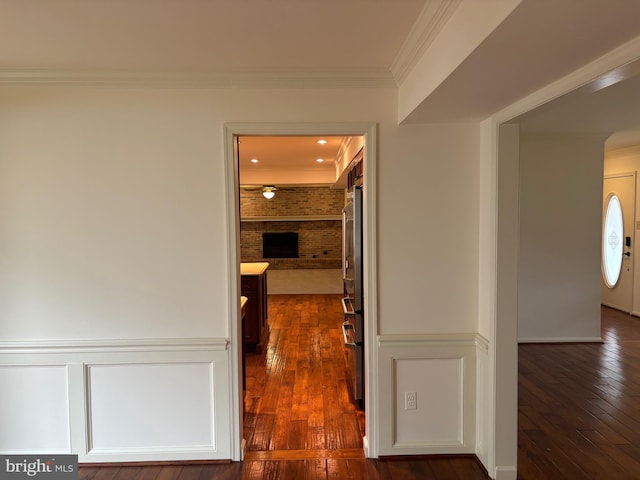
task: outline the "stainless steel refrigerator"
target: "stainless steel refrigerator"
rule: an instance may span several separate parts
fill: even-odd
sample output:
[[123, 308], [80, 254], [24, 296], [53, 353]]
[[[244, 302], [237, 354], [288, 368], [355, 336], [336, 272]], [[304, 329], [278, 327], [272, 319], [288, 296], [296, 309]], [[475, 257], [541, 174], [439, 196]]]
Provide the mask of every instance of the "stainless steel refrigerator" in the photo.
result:
[[347, 202], [343, 210], [343, 247], [342, 270], [344, 289], [344, 297], [342, 301], [344, 313], [344, 320], [342, 327], [345, 347], [347, 354], [347, 369], [351, 391], [354, 400], [362, 409], [364, 405], [364, 303], [363, 280], [363, 247], [362, 186], [353, 186], [347, 194]]

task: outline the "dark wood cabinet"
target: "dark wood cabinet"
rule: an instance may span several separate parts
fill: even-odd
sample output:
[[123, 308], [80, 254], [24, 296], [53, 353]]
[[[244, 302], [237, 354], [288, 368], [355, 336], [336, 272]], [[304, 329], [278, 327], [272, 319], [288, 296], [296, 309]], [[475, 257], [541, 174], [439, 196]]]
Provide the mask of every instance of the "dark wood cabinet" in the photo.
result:
[[[246, 350], [245, 343], [243, 340], [241, 344], [242, 345], [241, 349], [242, 357], [242, 377], [243, 395], [244, 399], [244, 394], [246, 390], [246, 363], [245, 359], [246, 355]], [[245, 295], [241, 295], [241, 310], [240, 308], [241, 321], [244, 329], [244, 324], [248, 299]]]
[[246, 306], [246, 310], [243, 321], [243, 334], [245, 347], [247, 352], [252, 352], [261, 353], [268, 342], [269, 336], [269, 330], [267, 308], [267, 270], [269, 266], [269, 262], [254, 262], [252, 263], [241, 263], [241, 295], [248, 298]]

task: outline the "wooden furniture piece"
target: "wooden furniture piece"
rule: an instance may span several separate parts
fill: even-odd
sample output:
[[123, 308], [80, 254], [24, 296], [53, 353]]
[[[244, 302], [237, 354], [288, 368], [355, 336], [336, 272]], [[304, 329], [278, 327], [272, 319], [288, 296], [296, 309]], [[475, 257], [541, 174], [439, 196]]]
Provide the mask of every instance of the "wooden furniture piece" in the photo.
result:
[[269, 266], [269, 262], [251, 262], [249, 263], [241, 263], [241, 295], [248, 298], [243, 324], [243, 332], [245, 348], [247, 352], [252, 352], [261, 353], [268, 342], [269, 336], [269, 328], [267, 314], [267, 270]]

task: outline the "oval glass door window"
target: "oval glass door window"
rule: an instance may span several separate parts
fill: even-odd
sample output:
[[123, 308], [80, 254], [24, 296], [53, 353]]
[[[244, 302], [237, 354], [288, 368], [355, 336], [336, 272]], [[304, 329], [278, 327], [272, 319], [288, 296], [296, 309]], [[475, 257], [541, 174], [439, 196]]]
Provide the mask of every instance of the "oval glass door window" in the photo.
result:
[[602, 258], [604, 279], [607, 287], [612, 288], [616, 285], [619, 279], [622, 265], [623, 249], [623, 221], [621, 205], [618, 197], [614, 193], [608, 197], [606, 206], [603, 233], [603, 239]]

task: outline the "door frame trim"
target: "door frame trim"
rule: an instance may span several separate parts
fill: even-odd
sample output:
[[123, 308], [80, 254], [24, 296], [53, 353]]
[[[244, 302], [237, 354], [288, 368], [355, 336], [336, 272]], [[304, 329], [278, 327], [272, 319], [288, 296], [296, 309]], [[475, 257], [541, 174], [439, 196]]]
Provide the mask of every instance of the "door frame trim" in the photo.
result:
[[[609, 307], [623, 311], [630, 314], [637, 315], [637, 312], [634, 312], [634, 299], [635, 273], [636, 269], [635, 260], [635, 245], [636, 237], [635, 233], [636, 227], [636, 199], [637, 173], [634, 171], [627, 172], [613, 173], [603, 175], [603, 190], [602, 195], [604, 201], [604, 181], [613, 179], [630, 177], [633, 181], [633, 189], [632, 210], [631, 214], [632, 220], [631, 234], [632, 238], [632, 259], [633, 273], [631, 277], [631, 303], [629, 309], [624, 308], [618, 305], [614, 305], [605, 301], [601, 296], [601, 304]], [[604, 280], [603, 263], [603, 255], [601, 251], [600, 268], [601, 266], [601, 288], [606, 285]], [[603, 202], [601, 238], [602, 239], [604, 228], [604, 202]], [[623, 217], [624, 219], [624, 210]]]
[[242, 393], [242, 363], [240, 343], [241, 338], [239, 317], [240, 307], [240, 221], [238, 209], [239, 201], [239, 168], [235, 151], [235, 138], [240, 135], [265, 135], [269, 136], [288, 135], [360, 135], [364, 137], [364, 157], [365, 161], [364, 178], [365, 190], [363, 195], [364, 247], [365, 343], [365, 410], [366, 436], [362, 439], [366, 458], [377, 458], [379, 442], [378, 387], [377, 303], [377, 171], [377, 123], [349, 123], [227, 123], [223, 124], [224, 136], [224, 145], [226, 201], [227, 255], [229, 351], [229, 383], [231, 460], [242, 461], [244, 454]]

